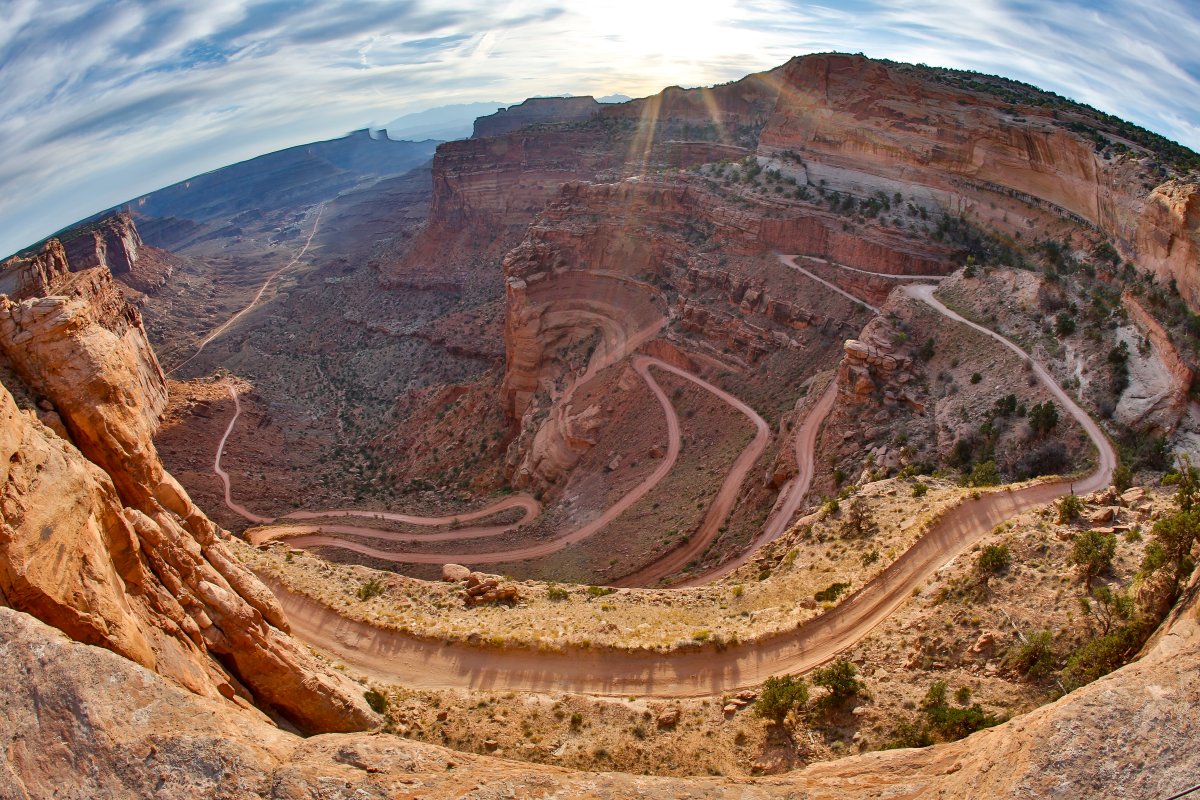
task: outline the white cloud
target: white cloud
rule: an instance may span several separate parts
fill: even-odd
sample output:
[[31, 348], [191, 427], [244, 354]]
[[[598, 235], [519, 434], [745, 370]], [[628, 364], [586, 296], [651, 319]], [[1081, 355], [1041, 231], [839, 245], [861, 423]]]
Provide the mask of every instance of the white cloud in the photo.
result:
[[566, 93], [647, 95], [669, 84], [694, 85], [730, 80], [809, 51], [836, 50], [1006, 74], [1094, 105], [1200, 147], [1200, 14], [1187, 2], [976, 0], [845, 0], [827, 5], [801, 0], [619, 2], [615, 14], [593, 0], [567, 0], [561, 5], [515, 0], [505, 5], [480, 1], [358, 0], [153, 0], [7, 0], [0, 37], [0, 140], [6, 143], [0, 167], [0, 253], [11, 252], [77, 219], [193, 174], [285, 146], [327, 137], [430, 106], [490, 98]]

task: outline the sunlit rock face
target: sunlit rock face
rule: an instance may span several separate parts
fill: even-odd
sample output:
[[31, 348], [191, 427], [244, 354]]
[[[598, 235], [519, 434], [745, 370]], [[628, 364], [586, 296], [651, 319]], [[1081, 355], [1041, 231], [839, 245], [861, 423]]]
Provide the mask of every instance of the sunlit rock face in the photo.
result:
[[346, 678], [328, 672], [286, 634], [288, 624], [273, 594], [233, 558], [224, 542], [229, 536], [200, 511], [160, 462], [152, 437], [167, 399], [165, 380], [136, 310], [125, 301], [106, 266], [63, 272], [63, 246], [52, 240], [34, 260], [48, 267], [34, 271], [48, 295], [15, 300], [0, 295], [0, 351], [7, 378], [24, 397], [37, 398], [37, 412], [20, 410], [7, 388], [0, 389], [0, 455], [6, 478], [0, 534], [0, 601], [40, 618], [78, 641], [106, 647], [202, 696], [225, 699], [247, 710], [261, 704], [309, 731], [356, 730], [371, 726], [376, 718]]

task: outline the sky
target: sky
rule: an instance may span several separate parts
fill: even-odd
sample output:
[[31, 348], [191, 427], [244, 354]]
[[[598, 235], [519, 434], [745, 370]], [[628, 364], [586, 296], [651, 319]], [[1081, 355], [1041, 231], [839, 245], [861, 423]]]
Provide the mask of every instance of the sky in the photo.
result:
[[196, 174], [288, 146], [334, 137], [420, 110], [453, 103], [561, 94], [646, 96], [668, 85], [695, 86], [730, 81], [810, 52], [836, 51], [999, 74], [1025, 81], [1100, 108], [1200, 150], [1200, 3], [1195, 0], [827, 0], [827, 4], [797, 0], [565, 0], [558, 2], [507, 0], [0, 0], [0, 254], [14, 252], [83, 217]]

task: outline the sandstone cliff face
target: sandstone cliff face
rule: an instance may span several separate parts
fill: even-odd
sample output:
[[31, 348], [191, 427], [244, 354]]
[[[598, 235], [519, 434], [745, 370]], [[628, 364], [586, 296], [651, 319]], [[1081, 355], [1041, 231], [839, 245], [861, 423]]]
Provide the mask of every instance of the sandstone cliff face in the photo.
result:
[[1141, 265], [1150, 269], [1164, 282], [1175, 279], [1181, 295], [1193, 310], [1200, 308], [1200, 185], [1178, 181], [1171, 181], [1156, 188], [1147, 199], [1137, 224], [1135, 246]]
[[860, 179], [923, 185], [937, 194], [948, 209], [987, 194], [1029, 196], [1098, 225], [1105, 222], [1098, 189], [1106, 180], [1109, 167], [1098, 158], [1090, 142], [1055, 124], [1049, 112], [1030, 107], [1012, 111], [998, 98], [972, 94], [932, 83], [915, 74], [859, 56], [825, 55], [795, 59], [782, 70], [785, 83], [776, 110], [761, 137], [763, 151], [796, 149], [820, 163], [816, 171], [843, 170], [857, 173]]
[[1150, 343], [1149, 353], [1144, 354], [1136, 341], [1126, 342], [1130, 347], [1130, 386], [1121, 396], [1114, 415], [1120, 422], [1137, 430], [1150, 430], [1168, 434], [1173, 432], [1188, 409], [1190, 401], [1190, 390], [1194, 380], [1193, 370], [1185, 363], [1163, 326], [1147, 311], [1132, 293], [1126, 291], [1122, 297], [1122, 302], [1136, 331]]
[[35, 252], [27, 255], [14, 256], [0, 263], [0, 292], [19, 299], [34, 296], [41, 296], [50, 292], [56, 283], [64, 279], [70, 273], [70, 267], [65, 249], [58, 240], [52, 239]]
[[15, 301], [0, 296], [0, 352], [30, 393], [54, 409], [69, 442], [17, 408], [10, 393], [0, 387], [0, 451], [6, 478], [0, 533], [0, 600], [55, 625], [74, 639], [106, 647], [207, 697], [224, 697], [249, 708], [251, 701], [275, 710], [305, 730], [357, 730], [372, 724], [375, 717], [349, 681], [326, 672], [286, 634], [287, 622], [272, 594], [228, 553], [223, 532], [192, 504], [185, 491], [163, 468], [151, 438], [166, 400], [165, 383], [136, 311], [124, 301], [105, 267], [67, 274], [52, 286], [63, 294]]
[[1175, 277], [1191, 307], [1200, 307], [1200, 258], [1195, 245], [1200, 227], [1195, 180], [1170, 180], [1148, 194], [1144, 186], [1158, 168], [1152, 154], [1113, 155], [1098, 152], [1093, 140], [1066, 128], [1073, 114], [1027, 105], [1015, 105], [994, 96], [935, 83], [910, 66], [885, 64], [858, 56], [834, 54], [796, 58], [779, 72], [783, 83], [776, 108], [761, 135], [759, 154], [772, 155], [789, 149], [802, 155], [810, 183], [825, 179], [831, 185], [862, 194], [898, 191], [953, 214], [964, 213], [1007, 235], [1024, 235], [1063, 218], [1103, 232], [1137, 265], [1166, 279]]
[[131, 271], [137, 262], [142, 240], [128, 212], [120, 212], [85, 228], [72, 235], [64, 235], [63, 241], [72, 269], [77, 271], [97, 267], [106, 267], [115, 275]]
[[[654, 167], [679, 167], [741, 157], [749, 153], [775, 102], [779, 82], [770, 71], [721, 87], [687, 90], [673, 87], [651, 97], [620, 104], [603, 105], [586, 98], [532, 99], [501, 113], [478, 119], [473, 139], [439, 144], [433, 165], [433, 197], [428, 227], [404, 265], [424, 259], [437, 250], [436, 241], [448, 239], [467, 226], [482, 250], [506, 228], [524, 228], [567, 181], [610, 180], [643, 173]], [[542, 127], [524, 129], [536, 121]]]
[[6, 764], [0, 771], [0, 797], [140, 797], [317, 798], [331, 795], [381, 799], [411, 795], [416, 787], [424, 798], [538, 797], [551, 795], [578, 798], [792, 798], [800, 796], [823, 800], [882, 797], [945, 798], [1112, 797], [1163, 798], [1193, 786], [1200, 769], [1200, 755], [1190, 734], [1200, 722], [1200, 689], [1193, 678], [1200, 667], [1200, 618], [1195, 584], [1143, 658], [1053, 703], [960, 741], [922, 749], [875, 752], [814, 765], [788, 775], [734, 782], [718, 778], [665, 778], [606, 773], [583, 773], [460, 753], [387, 735], [327, 735], [301, 739], [235, 712], [230, 706], [185, 692], [148, 671], [109, 652], [74, 642], [27, 615], [0, 608], [0, 677], [11, 690], [0, 694], [0, 747]]

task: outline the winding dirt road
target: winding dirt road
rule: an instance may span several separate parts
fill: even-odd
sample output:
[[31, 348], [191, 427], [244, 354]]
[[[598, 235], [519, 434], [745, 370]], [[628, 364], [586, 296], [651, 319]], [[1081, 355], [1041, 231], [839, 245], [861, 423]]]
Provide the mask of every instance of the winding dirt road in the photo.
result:
[[[1033, 362], [1036, 373], [1070, 415], [1082, 424], [1098, 450], [1098, 465], [1090, 475], [1078, 481], [1059, 481], [996, 489], [949, 510], [929, 531], [876, 578], [833, 609], [791, 631], [718, 651], [709, 649], [666, 654], [582, 648], [556, 655], [520, 649], [489, 649], [427, 641], [341, 617], [324, 606], [272, 584], [298, 636], [375, 679], [397, 682], [416, 688], [458, 688], [529, 691], [569, 691], [594, 694], [675, 697], [710, 695], [760, 684], [767, 676], [811, 670], [858, 642], [899, 607], [941, 567], [1004, 520], [1072, 491], [1089, 492], [1108, 486], [1117, 462], [1115, 450], [1087, 414], [1059, 387], [1040, 364]], [[913, 286], [906, 290], [944, 315], [987, 334], [1027, 358], [1020, 348], [992, 331], [963, 319], [932, 296], [933, 287]]]
[[835, 284], [800, 266], [796, 262], [797, 256], [780, 254], [778, 257], [783, 264], [791, 269], [800, 273], [856, 304], [864, 307], [877, 314], [881, 312], [879, 308], [848, 292]]
[[269, 275], [260, 287], [250, 303], [208, 334], [199, 344], [193, 354], [167, 372], [168, 376], [173, 374], [200, 355], [207, 345], [216, 339], [240, 318], [255, 308], [260, 302], [268, 286], [280, 275], [293, 267], [306, 254], [319, 227], [320, 219], [324, 209], [324, 202], [318, 206], [318, 210], [311, 230], [303, 246], [289, 262]]
[[254, 544], [299, 533], [317, 530], [389, 538], [399, 541], [419, 540], [434, 541], [493, 536], [507, 532], [536, 517], [540, 512], [540, 505], [535, 498], [527, 494], [510, 495], [475, 511], [438, 517], [420, 516], [384, 511], [353, 509], [335, 509], [319, 511], [295, 511], [278, 518], [266, 517], [255, 513], [232, 499], [230, 477], [221, 464], [226, 444], [241, 414], [240, 398], [232, 385], [226, 385], [234, 404], [235, 411], [219, 443], [213, 462], [213, 470], [223, 484], [225, 506], [245, 519], [258, 524], [268, 524], [283, 520], [321, 519], [335, 517], [357, 517], [398, 522], [422, 526], [443, 526], [486, 518], [513, 508], [521, 508], [525, 512], [520, 520], [500, 526], [458, 529], [442, 534], [413, 535], [364, 526], [336, 525], [279, 526], [252, 532], [249, 541]]
[[778, 538], [792, 526], [794, 516], [807, 495], [814, 476], [814, 459], [818, 435], [822, 425], [832, 408], [837, 392], [836, 380], [831, 380], [814, 406], [810, 409], [796, 431], [793, 441], [797, 467], [797, 473], [781, 490], [774, 507], [761, 532], [740, 555], [710, 571], [673, 585], [674, 589], [706, 585], [731, 573], [753, 559], [761, 548]]
[[[767, 445], [771, 433], [765, 421], [746, 404], [716, 386], [660, 359], [638, 354], [630, 360], [635, 371], [643, 378], [662, 408], [668, 425], [668, 450], [655, 470], [596, 518], [562, 536], [527, 546], [482, 553], [435, 553], [386, 550], [355, 541], [347, 541], [333, 534], [359, 534], [383, 541], [442, 541], [500, 535], [521, 523], [495, 528], [463, 529], [437, 534], [419, 535], [348, 525], [290, 525], [252, 531], [250, 541], [255, 544], [280, 538], [300, 547], [324, 546], [348, 550], [382, 560], [404, 563], [441, 564], [449, 562], [468, 564], [490, 564], [544, 557], [562, 550], [597, 533], [653, 490], [673, 469], [681, 448], [680, 421], [664, 391], [650, 373], [651, 367], [667, 371], [691, 381], [743, 413], [757, 429], [754, 439], [743, 449], [710, 506], [699, 530], [686, 544], [626, 579], [644, 585], [676, 572], [708, 546], [731, 511], [742, 482]], [[376, 512], [353, 512], [355, 516], [371, 516], [425, 525], [445, 525], [455, 517], [434, 518]], [[476, 520], [513, 506], [529, 496], [513, 496], [469, 515]], [[351, 513], [344, 510], [329, 512], [295, 512], [280, 519], [316, 518]], [[253, 513], [234, 503], [229, 496], [227, 475], [220, 470], [226, 489], [226, 505], [243, 516]], [[237, 406], [226, 435], [231, 431], [241, 406]], [[219, 470], [220, 448], [213, 470]], [[255, 516], [260, 523], [276, 521]], [[466, 521], [468, 515], [458, 515], [458, 521]]]

